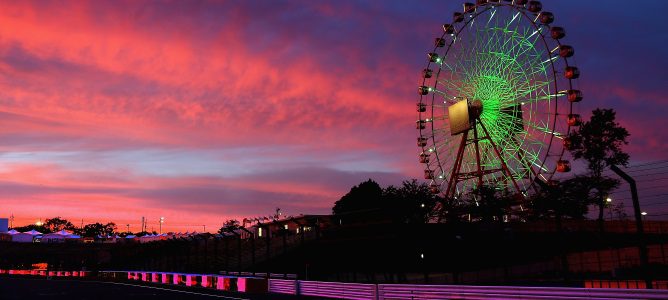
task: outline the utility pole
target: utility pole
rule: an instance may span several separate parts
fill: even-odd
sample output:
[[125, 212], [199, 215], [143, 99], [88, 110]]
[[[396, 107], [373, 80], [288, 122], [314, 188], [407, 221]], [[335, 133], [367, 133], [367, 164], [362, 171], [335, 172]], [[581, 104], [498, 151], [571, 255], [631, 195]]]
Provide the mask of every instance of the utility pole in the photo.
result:
[[126, 224], [127, 228], [127, 232], [130, 233], [130, 224]]
[[13, 227], [13, 223], [15, 216], [14, 218], [13, 212], [10, 217], [10, 229], [11, 227], [13, 230], [14, 225]]
[[144, 232], [145, 230], [145, 217], [142, 216], [141, 227], [141, 228], [140, 232]]

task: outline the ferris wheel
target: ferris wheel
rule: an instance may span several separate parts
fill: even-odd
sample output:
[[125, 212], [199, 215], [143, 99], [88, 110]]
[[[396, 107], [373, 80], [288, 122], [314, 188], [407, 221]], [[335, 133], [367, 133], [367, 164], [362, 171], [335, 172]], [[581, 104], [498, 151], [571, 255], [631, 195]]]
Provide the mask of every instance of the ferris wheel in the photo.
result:
[[440, 36], [435, 38], [433, 50], [427, 54], [428, 62], [422, 73], [418, 90], [420, 99], [417, 105], [418, 119], [415, 123], [419, 133], [417, 144], [420, 149], [419, 160], [424, 166], [424, 178], [430, 181], [431, 192], [450, 198], [484, 185], [525, 195], [537, 181], [550, 182], [557, 173], [570, 171], [570, 162], [563, 157], [570, 144], [567, 133], [581, 123], [580, 115], [574, 113], [574, 105], [582, 99], [582, 93], [578, 88], [576, 80], [580, 72], [573, 64], [574, 47], [561, 43], [566, 34], [565, 28], [551, 25], [555, 19], [553, 14], [543, 10], [540, 1], [515, 0], [511, 1], [480, 0], [475, 3], [464, 3], [462, 12], [454, 12], [452, 23], [444, 24]]

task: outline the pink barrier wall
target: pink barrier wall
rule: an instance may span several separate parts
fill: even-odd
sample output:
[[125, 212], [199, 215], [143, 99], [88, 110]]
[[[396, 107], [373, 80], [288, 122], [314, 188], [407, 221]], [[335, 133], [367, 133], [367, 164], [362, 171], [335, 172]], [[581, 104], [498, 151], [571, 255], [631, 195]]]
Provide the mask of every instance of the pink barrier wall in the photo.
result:
[[230, 277], [222, 276], [218, 276], [217, 284], [216, 289], [220, 290], [224, 290], [229, 291], [230, 289]]
[[242, 292], [246, 292], [246, 278], [238, 278], [237, 281], [237, 291]]
[[201, 286], [204, 287], [212, 287], [212, 276], [208, 275], [203, 275], [201, 279]]
[[[10, 270], [0, 269], [0, 274], [20, 275], [43, 276], [48, 276], [71, 277], [81, 277], [85, 276], [90, 273], [86, 271], [57, 271], [35, 270]], [[130, 276], [130, 273], [127, 274]]]
[[178, 285], [182, 283], [183, 281], [181, 277], [183, 276], [180, 274], [173, 274], [173, 279], [172, 283], [176, 285]]
[[185, 282], [186, 286], [197, 286], [198, 280], [198, 276], [193, 274], [188, 274], [185, 276], [186, 278]]

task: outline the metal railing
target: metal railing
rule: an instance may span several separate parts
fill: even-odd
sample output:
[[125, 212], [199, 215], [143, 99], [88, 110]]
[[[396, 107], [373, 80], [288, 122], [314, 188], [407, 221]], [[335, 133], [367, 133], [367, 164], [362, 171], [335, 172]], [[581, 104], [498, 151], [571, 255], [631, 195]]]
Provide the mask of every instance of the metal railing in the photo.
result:
[[269, 292], [283, 294], [287, 294], [296, 295], [298, 292], [297, 281], [295, 280], [269, 279]]
[[377, 285], [373, 284], [348, 283], [336, 282], [304, 281], [298, 281], [297, 285], [300, 295], [307, 296], [312, 296], [333, 298], [340, 299], [377, 299]]
[[336, 299], [402, 300], [409, 299], [415, 300], [430, 299], [553, 299], [557, 300], [594, 299], [668, 299], [668, 290], [619, 289], [597, 288], [530, 287], [512, 286], [467, 286], [445, 285], [371, 284], [303, 281], [269, 279], [269, 292], [296, 295], [325, 297]]

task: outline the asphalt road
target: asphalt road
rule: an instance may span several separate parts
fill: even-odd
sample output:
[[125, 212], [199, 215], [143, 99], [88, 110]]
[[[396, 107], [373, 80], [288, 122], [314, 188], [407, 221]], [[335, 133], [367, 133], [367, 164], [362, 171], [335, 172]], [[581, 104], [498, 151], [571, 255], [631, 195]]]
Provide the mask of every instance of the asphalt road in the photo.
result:
[[122, 283], [91, 281], [63, 280], [52, 280], [37, 278], [20, 278], [0, 277], [0, 300], [39, 299], [60, 300], [147, 300], [170, 299], [187, 300], [200, 299], [204, 300], [211, 299], [247, 300], [264, 299], [315, 299], [284, 295], [248, 295], [240, 293], [225, 293], [210, 289], [178, 289], [165, 285], [154, 285], [148, 286], [129, 283]]

